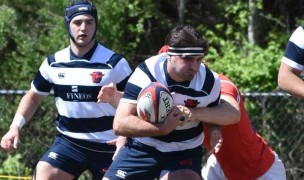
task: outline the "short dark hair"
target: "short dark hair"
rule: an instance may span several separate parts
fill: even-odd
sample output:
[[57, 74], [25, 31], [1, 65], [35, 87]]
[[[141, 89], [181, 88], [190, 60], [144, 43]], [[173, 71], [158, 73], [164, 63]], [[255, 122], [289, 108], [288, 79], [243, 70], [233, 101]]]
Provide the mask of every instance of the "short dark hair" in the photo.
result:
[[200, 32], [193, 27], [189, 25], [177, 25], [168, 33], [165, 39], [165, 44], [170, 46], [171, 47], [201, 47], [205, 50], [203, 51], [206, 52], [208, 48], [208, 44], [206, 40]]

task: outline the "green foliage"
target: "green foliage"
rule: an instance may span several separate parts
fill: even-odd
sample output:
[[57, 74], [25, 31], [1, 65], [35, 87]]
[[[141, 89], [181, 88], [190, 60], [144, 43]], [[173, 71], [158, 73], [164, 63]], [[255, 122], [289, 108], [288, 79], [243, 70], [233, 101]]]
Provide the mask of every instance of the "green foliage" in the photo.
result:
[[[3, 74], [1, 81], [1, 88], [14, 89], [28, 89], [30, 81], [33, 77], [44, 58], [49, 54], [54, 52], [58, 47], [61, 48], [67, 45], [68, 41], [62, 41], [62, 36], [66, 36], [65, 30], [63, 26], [63, 17], [59, 16], [52, 12], [52, 10], [58, 10], [55, 7], [51, 8], [47, 2], [35, 3], [29, 3], [29, 1], [18, 1], [14, 6], [16, 10], [13, 14], [13, 16], [6, 13], [4, 20], [0, 22], [7, 21], [5, 29], [7, 29], [9, 34], [1, 37], [6, 37], [7, 41], [6, 45], [3, 49], [4, 54], [1, 62], [0, 70]], [[8, 6], [13, 6], [9, 0]], [[0, 11], [4, 13], [9, 10], [4, 11]], [[15, 71], [14, 75], [10, 74]]]
[[[257, 0], [252, 4], [258, 11], [259, 25], [257, 29], [259, 40], [258, 44], [250, 44], [247, 38], [249, 15], [251, 15], [250, 6], [247, 0], [221, 0], [207, 1], [187, 0], [185, 12], [185, 22], [198, 27], [207, 37], [210, 47], [206, 59], [210, 64], [211, 69], [227, 75], [236, 83], [243, 92], [260, 92], [277, 90], [277, 70], [286, 44], [291, 31], [303, 21], [302, 9], [292, 2], [271, 3], [261, 0]], [[47, 0], [36, 1], [32, 0], [0, 0], [0, 89], [29, 89], [30, 83], [43, 60], [50, 54], [67, 46], [69, 41], [64, 22], [64, 10], [69, 1]], [[179, 1], [163, 0], [93, 0], [98, 10], [99, 20], [97, 38], [99, 42], [125, 56], [133, 67], [151, 55], [156, 53], [163, 44], [165, 36], [170, 29], [179, 22], [177, 10]], [[19, 147], [24, 162], [33, 169], [42, 154], [52, 141], [56, 131], [53, 124], [56, 114], [53, 97], [47, 97], [30, 123], [22, 129], [22, 142]], [[9, 95], [0, 97], [0, 136], [4, 135], [11, 121], [21, 96]], [[263, 136], [270, 137], [267, 133], [278, 134], [280, 127], [274, 126], [273, 131], [264, 122], [260, 122]], [[247, 109], [253, 114], [258, 114], [259, 104], [249, 104]], [[0, 162], [4, 162], [7, 157], [3, 152], [0, 156]], [[279, 152], [285, 152], [284, 146], [281, 146]], [[264, 115], [270, 118], [274, 112]]]
[[234, 31], [232, 31], [235, 27], [239, 27], [242, 30], [246, 29], [248, 25], [248, 17], [249, 13], [248, 8], [248, 4], [243, 3], [239, 1], [234, 4], [230, 4], [225, 7], [225, 13], [224, 17], [228, 20], [228, 25], [229, 29], [227, 29], [227, 35], [234, 35]]
[[5, 5], [1, 6], [0, 7], [0, 52], [7, 46], [9, 41], [8, 40], [12, 34], [11, 31], [12, 33], [15, 29], [13, 25], [16, 23], [17, 18], [15, 14], [15, 10]]
[[4, 161], [0, 167], [0, 175], [7, 175], [14, 176], [27, 177], [31, 176], [32, 173], [31, 168], [27, 167], [24, 162], [21, 162], [22, 156], [20, 153], [18, 153], [14, 155], [9, 155], [5, 161]]
[[277, 87], [277, 70], [279, 66], [280, 60], [283, 54], [282, 50], [280, 41], [271, 32], [263, 38], [268, 39], [267, 45], [263, 45], [267, 48], [264, 48], [256, 44], [248, 43], [247, 36], [248, 16], [249, 14], [248, 9], [248, 5], [240, 2], [235, 3], [237, 4], [232, 4], [225, 6], [225, 10], [223, 13], [228, 22], [226, 23], [219, 23], [214, 26], [214, 31], [209, 30], [201, 26], [198, 28], [204, 31], [210, 46], [206, 60], [211, 68], [217, 72], [225, 74], [232, 79], [242, 92], [250, 92], [257, 91], [261, 92], [266, 91], [274, 91]]
[[215, 52], [217, 51], [211, 48], [211, 53], [209, 53], [208, 60], [214, 62], [210, 64], [211, 69], [214, 69], [216, 72], [225, 74], [229, 76], [238, 86], [242, 92], [263, 91], [270, 91], [274, 90], [277, 86], [276, 80], [277, 78], [277, 70], [279, 65], [279, 61], [282, 56], [282, 53], [276, 44], [270, 44], [267, 49], [263, 49], [255, 45], [247, 43], [241, 46], [237, 46], [230, 41], [226, 41], [221, 47], [221, 54]]
[[[137, 63], [133, 62], [137, 50], [142, 43], [147, 43], [143, 39], [145, 35], [149, 34], [151, 30], [150, 24], [151, 19], [157, 19], [157, 11], [155, 6], [152, 0], [146, 0], [142, 1], [136, 0], [132, 0], [128, 1], [124, 0], [118, 0], [114, 1], [110, 0], [104, 0], [97, 4], [99, 19], [99, 24], [97, 40], [98, 38], [102, 43], [118, 52], [119, 53], [124, 54], [133, 66], [137, 66]], [[148, 47], [146, 50], [150, 50]]]

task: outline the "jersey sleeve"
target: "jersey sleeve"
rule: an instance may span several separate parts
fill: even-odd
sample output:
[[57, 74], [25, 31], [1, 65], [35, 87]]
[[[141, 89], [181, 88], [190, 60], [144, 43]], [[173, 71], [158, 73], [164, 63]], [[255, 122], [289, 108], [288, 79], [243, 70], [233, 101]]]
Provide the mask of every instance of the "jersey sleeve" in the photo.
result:
[[41, 65], [37, 73], [36, 74], [34, 79], [31, 84], [31, 89], [36, 93], [42, 95], [48, 95], [50, 92], [53, 86], [52, 82], [49, 81], [49, 72], [48, 74], [49, 68], [49, 64], [47, 59], [45, 59], [43, 63]]
[[208, 93], [209, 93], [209, 100], [210, 100], [208, 105], [206, 106], [210, 107], [218, 105], [220, 102], [220, 86], [221, 88], [220, 80], [217, 73], [216, 73], [212, 71], [207, 67], [205, 65], [206, 69], [206, 79], [204, 84], [203, 85], [202, 90]]
[[284, 55], [281, 61], [281, 62], [286, 64], [291, 67], [298, 70], [304, 70], [304, 30], [302, 26], [303, 26], [304, 25], [300, 26], [294, 31], [289, 39], [287, 46], [286, 46]]
[[[123, 102], [136, 103], [138, 95], [142, 89], [143, 88], [147, 86], [147, 85], [151, 83], [151, 81], [145, 71], [141, 68], [140, 69], [141, 64], [140, 66], [139, 64], [130, 77], [126, 85], [125, 92], [124, 90], [124, 94], [121, 100]], [[147, 69], [144, 70], [148, 71]]]
[[114, 69], [115, 76], [112, 77], [117, 77], [116, 81], [117, 85], [117, 89], [120, 91], [123, 91], [125, 88], [127, 82], [132, 72], [132, 70], [128, 63], [126, 59], [122, 58]]

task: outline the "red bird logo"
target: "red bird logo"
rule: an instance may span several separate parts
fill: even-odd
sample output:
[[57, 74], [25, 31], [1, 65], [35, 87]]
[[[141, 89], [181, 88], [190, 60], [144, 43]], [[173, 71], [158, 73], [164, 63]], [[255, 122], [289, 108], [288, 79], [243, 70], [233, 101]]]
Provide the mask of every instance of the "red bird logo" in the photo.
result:
[[105, 75], [101, 72], [92, 72], [92, 74], [90, 74], [92, 78], [93, 83], [100, 83], [102, 79], [102, 77]]

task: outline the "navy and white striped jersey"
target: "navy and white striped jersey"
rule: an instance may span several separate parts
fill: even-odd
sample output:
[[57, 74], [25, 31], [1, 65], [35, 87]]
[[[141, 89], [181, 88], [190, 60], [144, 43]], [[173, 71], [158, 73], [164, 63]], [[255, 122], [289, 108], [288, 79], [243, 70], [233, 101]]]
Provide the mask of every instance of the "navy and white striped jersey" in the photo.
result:
[[[184, 105], [190, 107], [200, 107], [213, 106], [219, 104], [220, 92], [220, 82], [217, 74], [208, 69], [203, 63], [198, 72], [192, 80], [188, 82], [178, 83], [174, 82], [169, 76], [167, 70], [167, 54], [159, 54], [148, 59], [137, 67], [127, 83], [124, 95], [120, 102], [125, 102], [135, 104], [137, 103], [137, 97], [142, 88], [146, 87], [151, 81], [157, 81], [168, 87], [173, 97], [175, 105]], [[166, 152], [177, 151], [194, 148], [202, 144], [204, 136], [202, 123], [196, 122], [187, 122], [182, 126], [178, 126], [174, 131], [167, 135], [154, 137], [139, 137], [133, 138], [144, 144], [154, 147], [162, 152]]]
[[73, 59], [69, 47], [57, 52], [45, 59], [31, 84], [31, 87], [35, 93], [42, 95], [48, 95], [53, 88], [55, 100], [58, 111], [58, 116], [55, 122], [56, 127], [59, 132], [69, 137], [77, 139], [103, 143], [116, 138], [112, 129], [112, 124], [116, 110], [109, 103], [97, 103], [97, 96], [102, 86], [106, 85], [112, 82], [116, 84], [119, 91], [123, 91], [126, 83], [132, 71], [127, 61], [122, 57], [98, 43], [94, 52], [92, 52], [92, 56], [89, 60], [83, 59]]
[[304, 25], [300, 26], [292, 33], [292, 34], [286, 47], [284, 56], [283, 57], [281, 61], [282, 62], [286, 64], [295, 69], [302, 71], [304, 70]]

